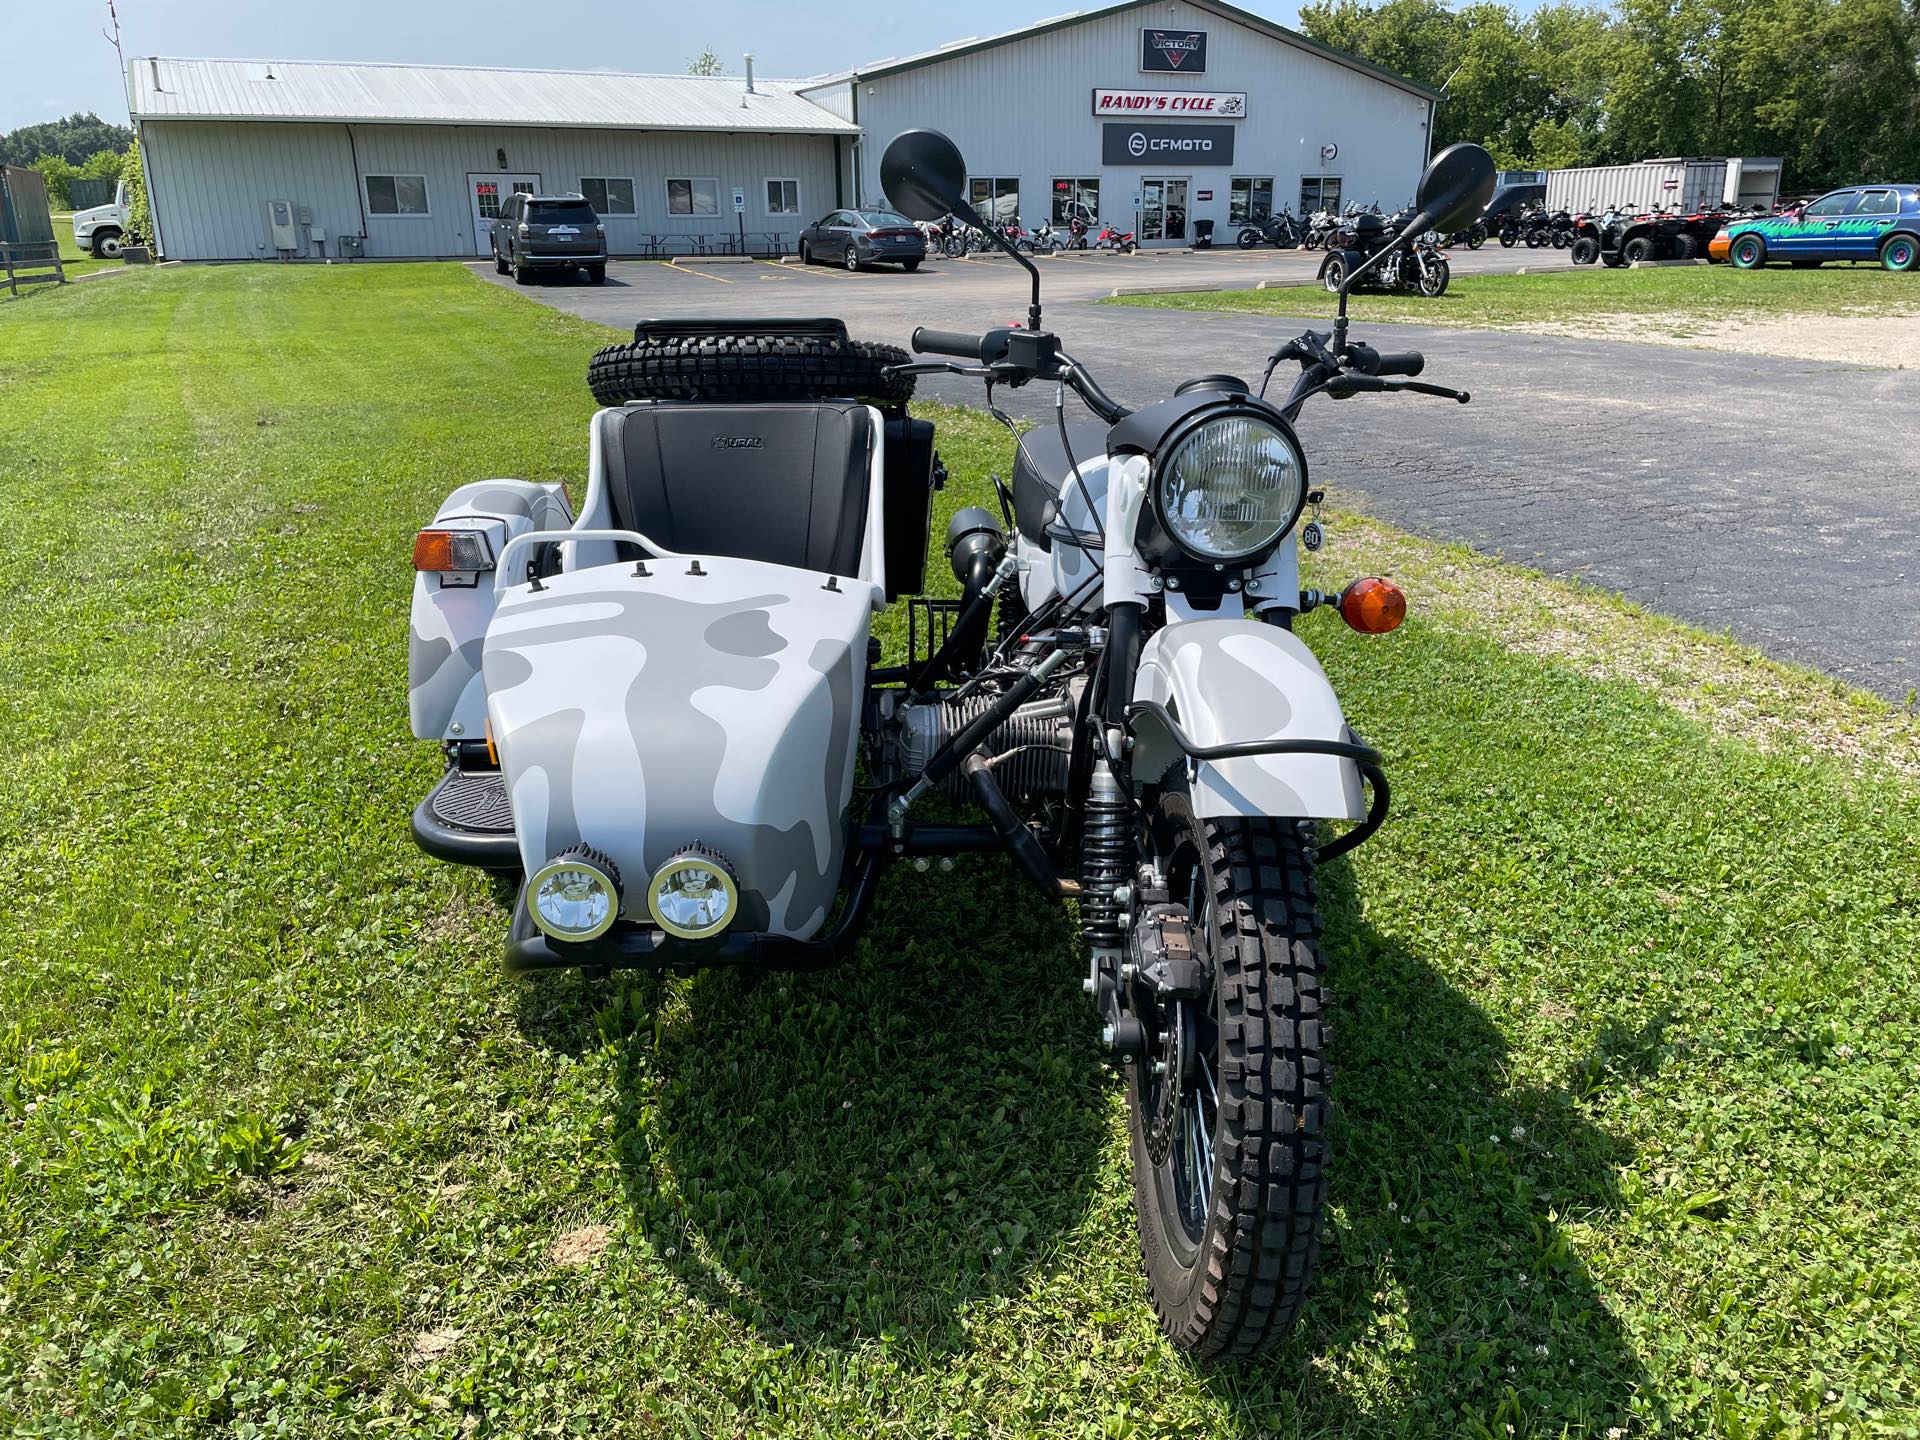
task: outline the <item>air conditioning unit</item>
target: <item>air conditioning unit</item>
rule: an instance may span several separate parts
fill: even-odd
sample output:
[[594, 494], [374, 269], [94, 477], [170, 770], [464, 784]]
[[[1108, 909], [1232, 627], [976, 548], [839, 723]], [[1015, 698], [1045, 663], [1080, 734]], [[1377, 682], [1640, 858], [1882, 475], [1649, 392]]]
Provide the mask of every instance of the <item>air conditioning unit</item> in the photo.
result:
[[298, 248], [295, 213], [291, 202], [283, 199], [267, 201], [267, 215], [269, 227], [271, 248], [277, 251], [292, 251]]

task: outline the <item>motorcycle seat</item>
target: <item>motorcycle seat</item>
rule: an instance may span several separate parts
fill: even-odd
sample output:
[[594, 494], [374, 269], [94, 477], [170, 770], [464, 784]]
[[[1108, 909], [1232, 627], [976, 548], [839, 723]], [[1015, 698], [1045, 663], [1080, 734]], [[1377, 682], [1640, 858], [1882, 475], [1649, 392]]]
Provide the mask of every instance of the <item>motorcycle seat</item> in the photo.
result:
[[859, 575], [865, 536], [872, 467], [880, 438], [867, 405], [853, 401], [720, 403], [660, 401], [603, 410], [598, 417], [603, 482], [616, 527], [637, 530], [676, 552], [741, 558], [837, 575]]

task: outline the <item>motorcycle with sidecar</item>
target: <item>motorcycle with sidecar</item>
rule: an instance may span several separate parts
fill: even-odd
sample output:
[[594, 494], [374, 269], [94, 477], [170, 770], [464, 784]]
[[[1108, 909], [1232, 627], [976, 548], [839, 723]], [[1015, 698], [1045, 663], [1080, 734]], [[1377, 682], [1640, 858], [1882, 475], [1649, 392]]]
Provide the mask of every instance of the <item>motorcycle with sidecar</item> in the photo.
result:
[[[444, 749], [447, 769], [413, 814], [413, 835], [432, 856], [518, 875], [504, 956], [509, 970], [824, 966], [847, 956], [889, 865], [1000, 851], [1045, 895], [1077, 906], [1093, 1022], [1126, 1080], [1137, 1221], [1152, 1303], [1171, 1341], [1193, 1356], [1248, 1355], [1287, 1333], [1308, 1293], [1329, 1177], [1324, 971], [1314, 871], [1376, 832], [1389, 807], [1381, 756], [1350, 727], [1331, 682], [1295, 627], [1321, 610], [1368, 634], [1391, 632], [1406, 613], [1399, 589], [1369, 576], [1333, 593], [1301, 588], [1298, 553], [1319, 545], [1318, 490], [1293, 425], [1308, 399], [1402, 392], [1469, 399], [1421, 380], [1421, 355], [1383, 353], [1349, 337], [1345, 292], [1396, 247], [1352, 258], [1333, 325], [1279, 344], [1258, 381], [1205, 373], [1134, 409], [1113, 398], [1042, 320], [1038, 269], [989, 228], [1032, 281], [1027, 324], [977, 333], [915, 331], [914, 352], [852, 340], [839, 321], [651, 321], [589, 362], [596, 398], [582, 504], [560, 485], [491, 478], [458, 487], [417, 537], [408, 674], [412, 733]], [[933, 424], [907, 410], [918, 377], [937, 373], [1054, 395], [1053, 422], [1015, 433], [1011, 486], [997, 483], [999, 512], [960, 510], [944, 536], [959, 600], [924, 598], [932, 493], [943, 483]], [[887, 147], [880, 172], [889, 202], [913, 219], [971, 218], [963, 157], [943, 135], [909, 130]], [[1486, 151], [1457, 144], [1433, 159], [1401, 237], [1454, 228], [1481, 210], [1494, 181]], [[893, 601], [908, 606], [907, 653], [884, 665], [872, 622]], [[971, 805], [975, 819], [933, 813], [936, 797]], [[1267, 393], [1281, 366], [1296, 371], [1283, 397]], [[1069, 395], [1093, 418], [1069, 423]]]

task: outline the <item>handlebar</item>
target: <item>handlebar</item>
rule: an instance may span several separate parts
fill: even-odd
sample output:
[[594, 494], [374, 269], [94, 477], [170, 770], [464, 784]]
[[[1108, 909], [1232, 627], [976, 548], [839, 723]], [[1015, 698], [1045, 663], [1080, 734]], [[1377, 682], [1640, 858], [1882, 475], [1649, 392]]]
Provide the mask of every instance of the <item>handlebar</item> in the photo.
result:
[[1351, 342], [1346, 352], [1352, 368], [1373, 376], [1419, 376], [1424, 368], [1424, 356], [1419, 352], [1381, 352], [1358, 342]]
[[943, 354], [976, 361], [981, 361], [985, 336], [917, 327], [911, 338], [911, 347], [918, 353]]

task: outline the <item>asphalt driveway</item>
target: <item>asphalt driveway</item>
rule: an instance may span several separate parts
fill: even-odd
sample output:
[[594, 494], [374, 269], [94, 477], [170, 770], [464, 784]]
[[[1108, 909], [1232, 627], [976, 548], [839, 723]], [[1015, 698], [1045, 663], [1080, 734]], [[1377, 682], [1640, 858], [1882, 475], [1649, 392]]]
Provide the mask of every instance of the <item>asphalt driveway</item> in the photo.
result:
[[[1318, 484], [1409, 530], [1608, 588], [1662, 612], [1736, 637], [1899, 701], [1920, 685], [1920, 373], [1546, 336], [1368, 325], [1355, 334], [1387, 348], [1425, 351], [1428, 379], [1472, 391], [1471, 406], [1404, 395], [1311, 402], [1299, 425]], [[905, 343], [916, 324], [971, 331], [1024, 318], [1025, 284], [1009, 261], [932, 261], [914, 276], [758, 264], [691, 268], [616, 262], [604, 287], [541, 285], [522, 292], [541, 302], [622, 328], [645, 316], [836, 314], [859, 336]], [[1119, 286], [1309, 279], [1316, 256], [1260, 251], [1146, 258], [1072, 257], [1044, 262], [1048, 323], [1120, 400], [1140, 404], [1189, 374], [1226, 371], [1256, 378], [1271, 348], [1306, 325], [1268, 317], [1131, 309], [1090, 303]], [[1457, 250], [1457, 273], [1566, 262], [1563, 253]], [[978, 404], [978, 382], [943, 378], [923, 383], [924, 395]], [[1331, 307], [1317, 290], [1301, 290], [1301, 314], [1323, 325]], [[1034, 387], [1012, 408], [1049, 414], [1053, 395]]]

